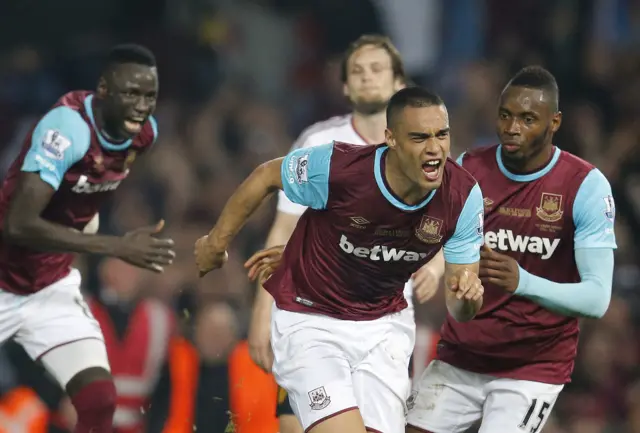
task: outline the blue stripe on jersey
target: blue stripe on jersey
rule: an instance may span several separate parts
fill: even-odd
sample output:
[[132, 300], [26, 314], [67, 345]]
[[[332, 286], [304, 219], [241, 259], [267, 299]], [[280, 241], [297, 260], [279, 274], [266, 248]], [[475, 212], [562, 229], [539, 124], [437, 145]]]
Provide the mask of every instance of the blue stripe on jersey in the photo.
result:
[[460, 156], [456, 159], [456, 163], [462, 166], [463, 164], [463, 159], [466, 153], [467, 152], [464, 152], [459, 155]]
[[39, 122], [32, 133], [31, 145], [25, 157], [21, 170], [27, 172], [39, 172], [41, 179], [49, 184], [57, 191], [66, 172], [70, 167], [83, 158], [90, 146], [90, 131], [89, 126], [79, 113], [68, 107], [61, 106], [50, 110]]
[[502, 150], [502, 146], [501, 145], [497, 147], [496, 154], [497, 163], [500, 170], [505, 176], [511, 180], [518, 182], [530, 182], [538, 179], [547, 174], [555, 165], [560, 157], [561, 151], [560, 149], [556, 147], [552, 158], [550, 162], [542, 169], [536, 172], [529, 174], [516, 174], [509, 172], [503, 163], [501, 154]]
[[334, 146], [333, 142], [327, 144], [306, 148], [299, 148], [289, 153], [282, 161], [281, 172], [283, 190], [287, 198], [295, 203], [315, 209], [326, 209], [329, 193], [329, 180], [331, 161]]
[[445, 244], [443, 248], [444, 258], [447, 263], [456, 264], [471, 264], [479, 261], [480, 257], [480, 248], [483, 243], [484, 209], [482, 192], [477, 182], [471, 190], [463, 208], [459, 216], [454, 234]]
[[615, 216], [615, 204], [609, 182], [599, 169], [593, 169], [585, 178], [577, 191], [573, 208], [573, 218], [575, 227], [574, 244], [574, 249], [585, 248], [617, 248], [614, 230]]
[[376, 182], [384, 197], [394, 206], [402, 210], [409, 211], [413, 211], [422, 208], [428, 204], [435, 194], [437, 190], [434, 190], [428, 195], [426, 199], [416, 205], [411, 206], [404, 203], [397, 199], [387, 188], [384, 182], [381, 167], [382, 156], [388, 148], [387, 146], [382, 146], [376, 150], [374, 166], [374, 173]]
[[97, 127], [95, 121], [92, 106], [93, 95], [88, 95], [85, 99], [84, 103], [86, 111], [90, 119], [92, 125], [100, 142], [101, 146], [108, 150], [117, 151], [123, 150], [127, 148], [131, 145], [133, 139], [129, 139], [124, 142], [120, 143], [113, 143], [106, 140], [103, 135]]
[[158, 137], [158, 127], [156, 119], [152, 116], [149, 116], [149, 121], [151, 125], [153, 133], [153, 143], [155, 144], [156, 141]]
[[577, 283], [559, 283], [531, 274], [522, 268], [519, 268], [520, 278], [515, 294], [526, 297], [546, 308], [557, 313], [569, 316], [600, 318], [606, 313], [610, 302], [614, 267], [614, 254], [611, 248], [581, 248], [575, 250], [575, 259], [581, 281]]

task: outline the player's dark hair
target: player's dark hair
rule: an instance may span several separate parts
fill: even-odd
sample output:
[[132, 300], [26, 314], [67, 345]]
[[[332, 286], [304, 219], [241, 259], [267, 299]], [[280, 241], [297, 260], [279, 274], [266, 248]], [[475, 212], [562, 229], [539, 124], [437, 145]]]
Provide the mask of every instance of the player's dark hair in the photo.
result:
[[120, 64], [131, 63], [152, 67], [156, 67], [156, 60], [152, 51], [145, 47], [137, 44], [121, 44], [112, 48], [107, 59], [107, 68]]
[[342, 57], [341, 66], [341, 78], [343, 83], [347, 83], [348, 71], [348, 64], [349, 60], [354, 53], [364, 46], [372, 46], [384, 49], [388, 54], [390, 56], [394, 77], [401, 79], [405, 84], [407, 80], [403, 61], [399, 52], [388, 37], [376, 34], [364, 34], [350, 44]]
[[444, 102], [440, 96], [433, 92], [422, 87], [416, 86], [414, 87], [408, 87], [400, 90], [391, 97], [386, 109], [386, 116], [387, 124], [390, 128], [394, 119], [400, 111], [401, 111], [406, 107], [420, 107], [439, 106], [444, 105]]
[[556, 79], [553, 74], [543, 67], [535, 65], [537, 66], [528, 66], [522, 69], [514, 75], [507, 85], [507, 87], [513, 86], [518, 87], [522, 87], [542, 90], [550, 95], [553, 103], [553, 111], [557, 111], [559, 106], [559, 88]]

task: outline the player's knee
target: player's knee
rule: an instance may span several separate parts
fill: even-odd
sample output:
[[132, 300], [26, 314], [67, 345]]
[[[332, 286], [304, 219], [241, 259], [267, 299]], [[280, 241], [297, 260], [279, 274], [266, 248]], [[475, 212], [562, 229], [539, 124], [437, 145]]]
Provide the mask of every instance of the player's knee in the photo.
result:
[[[89, 431], [101, 432], [105, 429], [110, 428], [115, 410], [116, 406], [116, 389], [111, 375], [109, 371], [101, 367], [92, 367], [78, 373], [71, 379], [67, 385], [67, 392], [71, 399], [77, 414], [78, 420], [78, 426], [86, 428]], [[85, 431], [81, 429], [79, 431]]]
[[114, 383], [111, 373], [106, 369], [102, 367], [90, 367], [76, 373], [68, 382], [65, 388], [68, 395], [73, 398], [75, 395], [87, 386], [95, 382], [103, 382], [105, 381]]

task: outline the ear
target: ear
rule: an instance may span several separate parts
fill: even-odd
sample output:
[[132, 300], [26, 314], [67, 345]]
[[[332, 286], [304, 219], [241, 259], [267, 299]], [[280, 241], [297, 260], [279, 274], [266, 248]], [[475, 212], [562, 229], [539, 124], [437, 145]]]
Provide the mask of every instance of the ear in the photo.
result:
[[385, 128], [385, 140], [387, 145], [392, 149], [396, 147], [396, 142], [392, 132], [389, 128]]
[[552, 127], [551, 129], [554, 134], [558, 131], [561, 125], [562, 121], [562, 112], [558, 111], [553, 115], [552, 122]]
[[403, 89], [407, 87], [407, 86], [404, 80], [400, 78], [395, 78], [394, 81], [394, 92], [398, 92], [398, 91]]
[[106, 79], [102, 76], [99, 80], [97, 88], [97, 95], [102, 98], [106, 97], [108, 93], [108, 88]]

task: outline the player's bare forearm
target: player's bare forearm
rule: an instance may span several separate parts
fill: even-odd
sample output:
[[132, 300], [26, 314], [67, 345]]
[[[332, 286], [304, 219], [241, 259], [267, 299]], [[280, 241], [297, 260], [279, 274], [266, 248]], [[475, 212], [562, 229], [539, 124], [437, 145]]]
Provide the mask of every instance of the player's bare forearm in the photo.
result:
[[216, 224], [209, 233], [207, 241], [217, 250], [222, 251], [226, 250], [229, 244], [245, 223], [266, 197], [278, 189], [282, 189], [281, 168], [283, 157], [265, 163], [256, 168], [252, 173], [238, 188], [227, 202]]
[[428, 267], [431, 271], [438, 281], [441, 281], [445, 273], [445, 263], [443, 249], [439, 249], [441, 250], [426, 264], [422, 267]]
[[465, 322], [473, 319], [482, 306], [483, 299], [482, 295], [476, 296], [472, 299], [468, 299], [464, 297], [460, 298], [460, 283], [471, 278], [479, 281], [477, 278], [479, 267], [479, 263], [467, 264], [457, 264], [445, 263], [445, 271], [446, 301], [447, 309], [454, 319], [459, 322]]
[[62, 225], [50, 222], [42, 218], [41, 214], [48, 204], [54, 192], [53, 188], [39, 178], [38, 173], [23, 173], [21, 179], [19, 180], [4, 222], [3, 235], [6, 242], [42, 251], [70, 252], [100, 254], [113, 255], [117, 249], [117, 243], [119, 238], [111, 236], [100, 236], [85, 234]]

